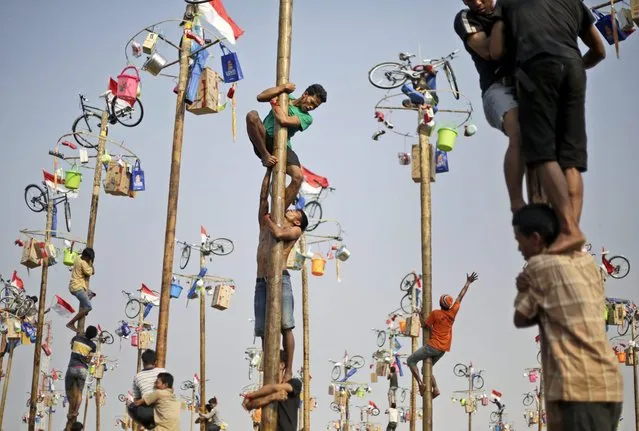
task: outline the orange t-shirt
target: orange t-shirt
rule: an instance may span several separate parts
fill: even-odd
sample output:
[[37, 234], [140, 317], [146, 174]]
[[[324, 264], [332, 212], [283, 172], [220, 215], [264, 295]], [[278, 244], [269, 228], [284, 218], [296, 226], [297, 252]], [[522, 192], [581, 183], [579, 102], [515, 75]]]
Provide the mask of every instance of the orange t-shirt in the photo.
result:
[[460, 307], [460, 302], [455, 302], [450, 310], [435, 310], [430, 313], [425, 323], [426, 326], [430, 328], [430, 336], [428, 344], [435, 349], [446, 352], [450, 351], [452, 339], [452, 329], [455, 319]]

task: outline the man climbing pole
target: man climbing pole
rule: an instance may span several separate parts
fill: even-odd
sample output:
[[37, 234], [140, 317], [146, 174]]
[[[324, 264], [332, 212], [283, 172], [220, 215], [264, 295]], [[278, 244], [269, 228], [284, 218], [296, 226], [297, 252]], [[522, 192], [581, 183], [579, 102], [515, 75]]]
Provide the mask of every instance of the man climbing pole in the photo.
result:
[[[449, 295], [445, 294], [441, 296], [439, 301], [441, 310], [435, 310], [430, 313], [425, 321], [422, 320], [422, 315], [421, 310], [418, 311], [421, 321], [422, 327], [430, 330], [430, 335], [428, 343], [410, 355], [407, 359], [407, 363], [413, 376], [417, 380], [422, 396], [426, 388], [417, 367], [417, 363], [430, 357], [433, 365], [447, 352], [450, 351], [452, 340], [452, 328], [462, 300], [471, 284], [478, 279], [478, 274], [474, 272], [469, 275], [467, 273], [467, 279], [456, 300], [453, 303], [453, 298]], [[434, 375], [432, 378], [432, 398], [436, 398], [440, 393]]]
[[[494, 24], [491, 39], [491, 58], [501, 59], [507, 47], [517, 53], [515, 58], [519, 105], [519, 120], [521, 133], [522, 153], [528, 167], [538, 171], [543, 189], [560, 219], [561, 232], [548, 249], [548, 253], [560, 253], [573, 250], [579, 250], [586, 240], [579, 226], [583, 202], [583, 182], [581, 173], [587, 171], [587, 140], [585, 120], [586, 69], [592, 68], [605, 57], [604, 45], [594, 24], [593, 15], [581, 0], [539, 0], [532, 2], [515, 2], [506, 0], [501, 3], [503, 20]], [[578, 42], [579, 37], [590, 49], [582, 57]]]
[[[324, 88], [319, 84], [313, 84], [307, 88], [300, 98], [295, 98], [290, 95], [296, 88], [295, 84], [289, 83], [264, 90], [257, 97], [258, 102], [270, 102], [272, 107], [271, 111], [262, 121], [255, 110], [249, 112], [246, 117], [247, 131], [255, 153], [261, 160], [265, 167], [273, 167], [278, 161], [274, 154], [274, 139], [275, 121], [288, 130], [286, 174], [291, 177], [291, 181], [285, 192], [285, 209], [293, 203], [302, 185], [303, 179], [299, 158], [292, 148], [290, 140], [293, 135], [299, 131], [305, 131], [312, 123], [312, 117], [309, 113], [326, 101], [327, 94]], [[289, 94], [288, 115], [277, 105], [277, 97], [283, 93]]]
[[95, 274], [94, 264], [95, 254], [93, 249], [87, 247], [82, 252], [81, 256], [76, 259], [73, 266], [69, 286], [69, 291], [79, 300], [79, 312], [65, 326], [75, 332], [79, 332], [75, 323], [86, 316], [92, 309], [91, 300], [96, 294], [88, 289], [88, 282], [90, 277]]
[[267, 168], [261, 188], [258, 218], [260, 229], [257, 253], [257, 275], [254, 300], [255, 324], [255, 335], [264, 340], [267, 294], [267, 278], [269, 274], [269, 259], [272, 241], [274, 240], [283, 242], [282, 262], [277, 266], [282, 272], [282, 320], [281, 327], [283, 338], [283, 346], [286, 353], [285, 381], [291, 380], [293, 371], [294, 338], [293, 331], [295, 326], [294, 315], [294, 302], [290, 275], [286, 269], [286, 260], [291, 250], [308, 225], [307, 215], [301, 210], [286, 210], [284, 226], [279, 228], [271, 219], [269, 213], [268, 192], [270, 183], [271, 169]]
[[525, 205], [523, 194], [524, 163], [520, 151], [519, 113], [514, 78], [514, 59], [512, 54], [506, 55], [500, 62], [492, 59], [490, 50], [491, 32], [495, 23], [501, 19], [501, 9], [495, 5], [494, 0], [462, 0], [468, 8], [459, 12], [454, 19], [454, 29], [463, 42], [466, 50], [470, 55], [478, 72], [485, 116], [488, 123], [494, 128], [504, 133], [510, 139], [505, 153], [503, 166], [505, 179], [509, 197], [511, 211], [515, 212]]
[[98, 329], [94, 326], [88, 326], [83, 334], [76, 335], [71, 341], [71, 352], [70, 359], [65, 377], [65, 391], [69, 406], [67, 417], [67, 430], [74, 423], [79, 413], [80, 406], [82, 401], [82, 394], [88, 375], [88, 369], [91, 359], [97, 348], [96, 344], [92, 341], [98, 334]]

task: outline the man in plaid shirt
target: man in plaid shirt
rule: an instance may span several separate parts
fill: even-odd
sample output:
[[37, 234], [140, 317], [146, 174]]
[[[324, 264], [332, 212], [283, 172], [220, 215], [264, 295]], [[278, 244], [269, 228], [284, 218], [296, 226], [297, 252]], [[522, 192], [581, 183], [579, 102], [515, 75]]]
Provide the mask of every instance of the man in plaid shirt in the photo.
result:
[[539, 325], [545, 391], [548, 431], [611, 431], [616, 430], [622, 409], [623, 387], [618, 365], [608, 341], [602, 313], [604, 302], [604, 285], [599, 269], [589, 254], [575, 251], [562, 254], [546, 254], [548, 246], [553, 243], [559, 232], [559, 224], [555, 212], [545, 204], [526, 205], [513, 216], [514, 234], [527, 265], [516, 279], [517, 295], [515, 301], [514, 325], [521, 328]]

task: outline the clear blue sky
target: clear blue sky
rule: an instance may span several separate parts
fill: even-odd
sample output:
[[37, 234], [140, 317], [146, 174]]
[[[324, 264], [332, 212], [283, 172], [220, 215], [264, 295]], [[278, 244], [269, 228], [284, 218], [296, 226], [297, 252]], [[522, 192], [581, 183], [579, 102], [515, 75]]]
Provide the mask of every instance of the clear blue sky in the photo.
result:
[[[367, 71], [378, 62], [395, 60], [398, 52], [422, 50], [423, 57], [438, 57], [462, 46], [451, 23], [462, 2], [401, 2], [328, 0], [320, 4], [297, 1], [294, 7], [291, 78], [301, 90], [315, 81], [326, 86], [329, 102], [315, 112], [311, 129], [294, 137], [293, 145], [305, 165], [328, 178], [337, 191], [325, 201], [325, 215], [340, 220], [347, 231], [346, 243], [354, 255], [342, 268], [342, 282], [337, 284], [332, 261], [324, 278], [311, 277], [311, 322], [312, 394], [320, 401], [311, 418], [315, 430], [337, 417], [328, 407], [329, 358], [338, 359], [344, 350], [370, 358], [376, 344], [370, 328], [383, 326], [385, 315], [399, 305], [398, 283], [405, 273], [420, 267], [419, 187], [410, 178], [410, 168], [398, 165], [396, 154], [415, 142], [387, 134], [377, 143], [370, 139], [376, 128], [373, 106], [384, 94], [367, 83]], [[478, 132], [474, 138], [460, 138], [450, 158], [451, 172], [439, 176], [433, 187], [433, 296], [459, 292], [467, 272], [477, 271], [481, 278], [469, 291], [455, 326], [453, 349], [434, 368], [443, 393], [435, 402], [434, 429], [462, 429], [467, 422], [461, 406], [450, 403], [452, 391], [464, 388], [464, 382], [451, 373], [454, 363], [471, 361], [485, 371], [486, 389], [501, 390], [510, 420], [523, 430], [521, 395], [533, 388], [523, 376], [523, 368], [536, 365], [535, 330], [515, 330], [512, 321], [515, 277], [523, 263], [512, 236], [506, 192], [501, 171], [506, 139], [484, 121], [476, 72], [468, 55], [463, 52], [453, 63], [461, 91], [473, 101]], [[45, 218], [26, 209], [22, 195], [25, 185], [41, 181], [41, 168], [52, 169], [52, 159], [46, 153], [79, 115], [78, 92], [96, 101], [108, 80], [125, 66], [124, 45], [134, 33], [153, 22], [183, 16], [183, 2], [119, 1], [106, 3], [70, 1], [40, 5], [35, 2], [5, 2], [2, 7], [0, 34], [6, 43], [1, 91], [5, 99], [0, 122], [4, 136], [5, 208], [0, 238], [3, 276], [19, 266], [20, 250], [13, 245], [20, 228], [43, 228]], [[265, 115], [268, 107], [255, 102], [255, 95], [275, 82], [278, 2], [226, 1], [227, 11], [246, 32], [235, 45], [246, 77], [238, 86], [238, 141], [232, 142], [230, 111], [200, 118], [187, 113], [176, 237], [196, 242], [202, 223], [211, 235], [232, 238], [236, 252], [209, 264], [209, 273], [235, 278], [238, 288], [230, 309], [223, 312], [207, 308], [208, 394], [218, 396], [223, 417], [233, 429], [247, 429], [250, 421], [240, 407], [239, 389], [248, 383], [244, 349], [253, 342], [251, 323], [257, 237], [257, 201], [263, 169], [250, 148], [242, 118], [252, 108]], [[145, 120], [136, 128], [111, 127], [110, 138], [121, 140], [141, 157], [148, 189], [133, 200], [101, 194], [95, 245], [97, 272], [91, 283], [98, 294], [89, 321], [113, 331], [125, 305], [120, 289], [134, 290], [143, 282], [158, 290], [160, 285], [175, 99], [172, 80], [143, 74], [142, 86]], [[607, 60], [588, 74], [587, 114], [591, 170], [587, 173], [583, 228], [596, 251], [603, 242], [613, 253], [625, 254], [633, 263], [637, 255], [636, 198], [637, 171], [636, 106], [631, 93], [639, 66], [639, 42], [635, 34], [622, 44], [621, 61], [609, 47]], [[172, 302], [167, 366], [179, 382], [198, 372], [198, 308], [182, 299]], [[124, 409], [116, 394], [126, 392], [134, 375], [136, 351], [125, 342], [105, 348], [107, 355], [119, 358], [120, 366], [102, 381], [109, 398], [102, 414], [105, 430]], [[21, 347], [16, 351], [5, 418], [5, 429], [18, 429], [30, 385], [33, 347]], [[85, 238], [92, 176], [88, 173], [73, 208], [74, 235]], [[52, 315], [54, 323], [53, 367], [66, 369], [71, 335], [60, 318]], [[626, 279], [608, 283], [608, 296], [637, 298], [637, 274], [634, 268]], [[51, 268], [48, 293], [67, 296], [68, 271], [60, 264]], [[632, 429], [632, 369], [623, 366], [626, 399], [621, 430]], [[41, 271], [18, 268], [30, 293], [37, 293]], [[371, 399], [381, 406], [386, 406], [386, 382], [376, 384]], [[298, 350], [296, 369], [301, 363], [301, 304], [296, 309]], [[482, 408], [474, 419], [476, 429], [487, 427], [490, 408]], [[207, 64], [219, 70], [219, 50], [215, 49]], [[64, 418], [61, 407], [55, 415], [54, 429], [61, 428]], [[396, 123], [413, 124], [413, 119], [395, 113]], [[294, 290], [300, 299], [300, 277], [293, 275]], [[188, 269], [196, 272], [195, 258]], [[400, 385], [411, 384], [405, 375]]]

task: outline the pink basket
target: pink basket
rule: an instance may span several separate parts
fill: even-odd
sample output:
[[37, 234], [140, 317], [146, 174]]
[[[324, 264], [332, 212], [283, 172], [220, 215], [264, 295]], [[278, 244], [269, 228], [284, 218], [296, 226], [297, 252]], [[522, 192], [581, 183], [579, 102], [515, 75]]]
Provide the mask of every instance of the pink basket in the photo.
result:
[[532, 372], [528, 374], [529, 380], [529, 382], [533, 383], [537, 382], [538, 377], [537, 373]]
[[[139, 73], [136, 67], [132, 66], [127, 66], [129, 67], [124, 68], [121, 73], [118, 77], [118, 83], [117, 87], [116, 96], [120, 99], [127, 102], [132, 105], [135, 101], [137, 97], [138, 88], [140, 80]], [[132, 69], [135, 73], [135, 75], [125, 73], [128, 69]]]

